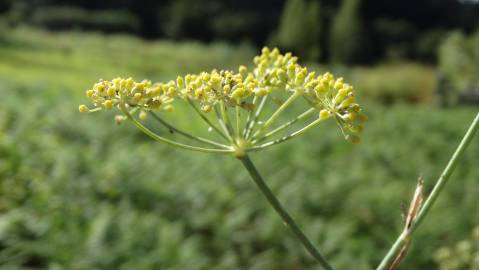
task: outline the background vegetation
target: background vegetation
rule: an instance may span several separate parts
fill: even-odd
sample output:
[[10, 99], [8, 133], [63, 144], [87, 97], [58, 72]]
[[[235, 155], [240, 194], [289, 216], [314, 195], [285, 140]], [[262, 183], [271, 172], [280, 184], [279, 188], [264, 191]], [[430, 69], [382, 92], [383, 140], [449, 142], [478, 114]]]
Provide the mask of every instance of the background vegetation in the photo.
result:
[[[429, 190], [479, 107], [474, 104], [479, 66], [477, 21], [478, 7], [471, 2], [441, 1], [412, 1], [394, 2], [346, 0], [336, 1], [291, 0], [285, 1], [181, 1], [0, 1], [0, 161], [0, 269], [314, 269], [314, 262], [284, 227], [234, 159], [188, 152], [152, 142], [129, 124], [115, 126], [113, 113], [78, 115], [77, 104], [85, 102], [84, 91], [100, 78], [110, 79], [119, 76], [160, 81], [172, 79], [178, 74], [218, 68], [230, 68], [250, 62], [262, 43], [276, 45], [300, 54], [310, 68], [322, 72], [329, 70], [353, 83], [370, 119], [361, 144], [355, 147], [345, 143], [332, 122], [307, 133], [301, 140], [295, 140], [252, 157], [278, 196], [312, 240], [320, 246], [338, 269], [373, 269], [402, 228], [401, 205], [407, 204], [419, 175], [423, 175]], [[438, 259], [443, 246], [450, 247], [468, 237], [479, 222], [479, 166], [479, 143], [475, 140], [428, 219], [422, 225], [402, 269], [437, 269], [448, 261]], [[182, 108], [171, 121], [205, 134], [207, 128], [187, 110]], [[308, 29], [312, 35], [305, 35], [297, 29]], [[354, 19], [354, 28], [344, 27]]]

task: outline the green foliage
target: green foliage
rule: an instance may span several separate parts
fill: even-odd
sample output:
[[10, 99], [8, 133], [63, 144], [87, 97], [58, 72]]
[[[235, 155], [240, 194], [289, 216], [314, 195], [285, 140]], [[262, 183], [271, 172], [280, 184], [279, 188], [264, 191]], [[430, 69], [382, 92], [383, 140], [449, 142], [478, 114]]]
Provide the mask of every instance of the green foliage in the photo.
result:
[[479, 73], [479, 31], [469, 37], [465, 36], [461, 31], [454, 31], [449, 34], [439, 48], [439, 69], [441, 73], [447, 81], [448, 92], [446, 97], [447, 103], [452, 104], [457, 103], [458, 95], [468, 90], [472, 87], [479, 87], [479, 80], [477, 76]]
[[[382, 50], [386, 59], [393, 60], [403, 59], [409, 57], [413, 54], [416, 45], [411, 42], [417, 34], [417, 28], [407, 20], [394, 18], [383, 17], [375, 20], [373, 26], [378, 35], [381, 36], [377, 50]], [[422, 36], [417, 38], [418, 41], [424, 37]], [[431, 52], [435, 55], [435, 50]]]
[[97, 81], [98, 77], [108, 79], [118, 76], [130, 76], [139, 80], [147, 78], [157, 81], [175, 78], [178, 73], [192, 73], [199, 72], [204, 69], [210, 70], [219, 66], [231, 69], [255, 55], [255, 51], [249, 46], [234, 47], [223, 43], [213, 43], [208, 46], [193, 42], [185, 43], [177, 43], [166, 41], [147, 42], [124, 35], [114, 35], [106, 39], [102, 35], [96, 34], [66, 33], [58, 35], [26, 28], [19, 28], [9, 32], [7, 39], [7, 45], [0, 48], [0, 74], [13, 77], [27, 85], [36, 84], [47, 84], [53, 88], [66, 87], [70, 89], [79, 88], [85, 90], [89, 87], [92, 81]]
[[339, 10], [333, 20], [330, 35], [330, 58], [333, 63], [337, 63], [348, 64], [357, 62], [359, 60], [362, 50], [365, 50], [363, 42], [363, 33], [362, 24], [359, 11], [360, 5], [360, 0], [343, 0]]
[[[222, 157], [182, 151], [153, 142], [131, 126], [115, 125], [111, 114], [79, 115], [75, 106], [84, 100], [83, 91], [99, 76], [109, 79], [116, 74], [132, 74], [136, 78], [152, 77], [158, 80], [173, 79], [174, 75], [219, 67], [233, 67], [248, 60], [253, 54], [249, 48], [240, 48], [217, 44], [206, 46], [193, 43], [143, 42], [130, 37], [77, 34], [52, 34], [20, 29], [9, 38], [11, 46], [0, 46], [0, 94], [2, 101], [0, 108], [0, 265], [6, 269], [314, 269], [315, 265], [263, 199], [237, 161]], [[445, 111], [427, 107], [368, 105], [369, 123], [360, 146], [352, 146], [343, 141], [333, 123], [305, 134], [302, 138], [252, 157], [280, 199], [312, 240], [324, 249], [326, 255], [338, 269], [370, 269], [377, 263], [402, 227], [400, 205], [410, 199], [419, 173], [424, 176], [428, 191], [452, 152], [478, 108], [457, 108]], [[431, 253], [444, 244], [443, 239], [462, 239], [468, 236], [473, 224], [479, 223], [479, 207], [477, 203], [479, 168], [475, 166], [479, 157], [479, 144], [474, 141], [452, 178], [443, 197], [419, 230], [403, 269], [436, 269]], [[203, 134], [209, 132], [199, 119], [191, 118], [188, 113], [177, 113], [177, 118], [167, 119], [182, 127], [188, 127]], [[285, 118], [302, 112], [290, 110]], [[170, 131], [159, 128], [160, 133]]]
[[370, 99], [385, 104], [390, 104], [399, 102], [414, 103], [430, 103], [433, 98], [436, 82], [436, 76], [434, 71], [428, 67], [412, 63], [397, 63], [393, 64], [380, 65], [373, 68], [355, 68], [351, 73], [353, 84], [358, 91], [358, 95], [362, 98]]
[[[185, 40], [195, 39], [209, 42], [213, 40], [227, 40], [233, 42], [247, 41], [259, 46], [265, 44], [277, 30], [282, 17], [284, 4], [294, 0], [266, 0], [262, 1], [250, 0], [235, 1], [213, 0], [204, 1], [186, 0], [149, 0], [145, 1], [127, 0], [86, 1], [82, 0], [2, 0], [0, 4], [0, 13], [9, 17], [9, 21], [17, 25], [27, 24], [38, 9], [67, 6], [86, 9], [93, 15], [102, 10], [123, 10], [134, 15], [138, 24], [136, 33], [147, 38], [175, 38]], [[456, 28], [470, 31], [476, 27], [479, 10], [471, 1], [393, 1], [370, 0], [361, 2], [362, 33], [367, 35], [359, 45], [362, 51], [360, 63], [378, 62], [386, 58], [405, 57], [409, 59], [431, 62], [435, 61], [435, 44], [439, 35], [435, 32], [439, 29], [446, 31]], [[321, 0], [301, 0], [307, 7], [310, 2], [321, 3], [321, 21], [306, 28], [300, 28], [300, 32], [316, 35], [315, 25], [320, 26], [321, 43], [320, 50], [312, 52], [313, 58], [321, 51], [321, 60], [328, 60], [327, 53], [330, 42], [328, 37], [329, 25], [335, 10], [341, 1]], [[312, 8], [296, 17], [300, 22], [316, 16], [308, 13], [314, 13], [317, 8]], [[51, 14], [62, 18], [61, 14]], [[358, 23], [353, 17], [353, 23]], [[72, 21], [77, 20], [73, 15]], [[61, 18], [63, 23], [68, 23]], [[367, 54], [363, 53], [368, 48]], [[300, 47], [305, 45], [298, 43]], [[354, 28], [355, 24], [350, 24]]]
[[440, 270], [479, 270], [479, 227], [476, 227], [473, 232], [472, 237], [469, 239], [460, 241], [453, 246], [447, 247], [443, 247], [437, 250], [435, 254], [435, 259], [439, 264]]
[[1, 45], [6, 42], [6, 37], [8, 33], [9, 28], [7, 24], [6, 19], [0, 16], [0, 45]]
[[163, 26], [165, 31], [166, 35], [172, 38], [178, 38], [182, 37], [185, 33], [185, 28], [189, 27], [193, 24], [198, 23], [198, 21], [206, 18], [200, 18], [203, 17], [210, 7], [210, 4], [202, 5], [205, 4], [198, 1], [186, 0], [177, 0], [179, 1], [174, 1], [168, 9], [168, 14], [167, 12], [168, 19]]
[[242, 2], [227, 2], [219, 0], [202, 1], [188, 0], [176, 0], [167, 5], [162, 11], [160, 21], [162, 30], [167, 37], [175, 39], [192, 39], [211, 40], [211, 39], [249, 42], [257, 38], [255, 34], [260, 33], [264, 23], [270, 19], [264, 16], [262, 6], [268, 3], [256, 3], [249, 7]]
[[415, 53], [418, 58], [425, 61], [437, 64], [438, 60], [438, 52], [439, 48], [442, 43], [444, 38], [447, 34], [446, 30], [436, 29], [437, 30], [432, 30], [422, 34], [418, 39], [415, 45]]
[[468, 52], [466, 42], [466, 38], [462, 32], [451, 32], [447, 37], [441, 45], [439, 52], [439, 60], [440, 68], [441, 72], [447, 76], [454, 88], [464, 88], [467, 82], [466, 78], [470, 77], [472, 72], [472, 68], [470, 56]]
[[69, 6], [55, 6], [51, 7], [45, 7], [34, 10], [29, 20], [34, 25], [56, 30], [76, 29], [81, 30], [93, 30], [107, 32], [137, 32], [139, 29], [139, 21], [133, 14], [123, 10], [114, 10], [92, 11], [85, 10], [77, 7]]
[[279, 28], [277, 33], [276, 42], [279, 46], [297, 53], [303, 57], [310, 60], [318, 60], [321, 50], [320, 46], [321, 30], [321, 22], [320, 3], [316, 0], [288, 0], [285, 4], [282, 15], [281, 16]]

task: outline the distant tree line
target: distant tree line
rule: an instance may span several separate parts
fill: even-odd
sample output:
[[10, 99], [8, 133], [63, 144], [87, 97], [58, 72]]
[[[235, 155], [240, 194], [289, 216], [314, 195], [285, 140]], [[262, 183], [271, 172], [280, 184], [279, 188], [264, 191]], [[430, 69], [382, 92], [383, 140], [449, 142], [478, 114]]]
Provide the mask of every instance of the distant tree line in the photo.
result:
[[89, 0], [0, 0], [0, 13], [3, 19], [12, 25], [19, 24], [30, 24], [55, 30], [66, 30], [73, 29], [109, 32], [128, 32], [147, 38], [168, 38], [178, 40], [186, 40], [193, 39], [205, 41], [221, 40], [233, 42], [249, 42], [258, 46], [266, 44], [279, 46], [292, 51], [312, 61], [327, 61], [346, 64], [357, 63], [371, 63], [385, 59], [400, 59], [407, 58], [427, 62], [436, 62], [436, 53], [438, 46], [446, 33], [457, 28], [467, 33], [473, 32], [479, 25], [479, 4], [464, 0], [413, 0], [393, 1], [371, 0], [267, 0], [260, 1], [244, 0], [209, 0], [205, 1], [191, 0], [105, 0], [101, 1]]

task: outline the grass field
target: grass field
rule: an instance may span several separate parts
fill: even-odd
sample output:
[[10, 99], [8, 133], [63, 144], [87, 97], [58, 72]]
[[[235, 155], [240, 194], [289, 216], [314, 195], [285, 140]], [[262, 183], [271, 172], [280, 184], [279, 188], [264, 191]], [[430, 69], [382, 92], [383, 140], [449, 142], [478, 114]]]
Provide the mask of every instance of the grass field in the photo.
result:
[[[152, 142], [128, 123], [118, 126], [113, 123], [114, 113], [79, 115], [78, 104], [85, 102], [84, 91], [100, 78], [110, 79], [117, 76], [131, 76], [137, 79], [168, 80], [179, 74], [215, 68], [232, 68], [241, 63], [248, 63], [256, 51], [250, 47], [221, 44], [173, 43], [164, 41], [146, 42], [129, 37], [74, 33], [53, 34], [26, 29], [18, 29], [9, 33], [0, 47], [0, 269], [315, 269], [314, 263], [269, 207], [238, 162], [232, 158], [188, 152]], [[478, 107], [460, 107], [444, 110], [428, 104], [414, 105], [400, 104], [383, 106], [365, 97], [365, 109], [370, 118], [360, 146], [346, 144], [333, 122], [308, 132], [304, 137], [252, 156], [268, 182], [301, 226], [338, 269], [370, 269], [377, 264], [402, 227], [401, 204], [407, 204], [419, 175], [424, 175], [428, 192], [477, 111]], [[403, 269], [435, 269], [432, 253], [440, 247], [467, 237], [475, 224], [479, 224], [479, 166], [479, 142], [475, 139], [453, 176], [444, 194], [420, 229]], [[187, 110], [178, 113], [177, 123], [203, 133], [207, 128]]]

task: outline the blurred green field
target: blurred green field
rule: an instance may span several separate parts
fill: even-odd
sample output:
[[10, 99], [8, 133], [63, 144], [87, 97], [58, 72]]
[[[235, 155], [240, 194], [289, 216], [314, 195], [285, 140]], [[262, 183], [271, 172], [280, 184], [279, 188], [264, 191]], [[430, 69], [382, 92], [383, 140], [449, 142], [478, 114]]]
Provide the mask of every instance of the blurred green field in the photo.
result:
[[[113, 122], [114, 113], [79, 115], [77, 106], [85, 102], [84, 91], [100, 78], [110, 79], [117, 76], [131, 76], [137, 79], [167, 80], [184, 73], [216, 68], [232, 68], [241, 63], [248, 63], [256, 51], [248, 45], [233, 46], [219, 43], [206, 45], [197, 43], [147, 42], [125, 36], [108, 36], [74, 33], [54, 34], [19, 28], [5, 35], [0, 46], [0, 269], [315, 269], [314, 262], [284, 226], [253, 184], [239, 162], [232, 158], [189, 152], [155, 143], [128, 124], [117, 126]], [[430, 67], [414, 66], [415, 70], [424, 70], [428, 75], [416, 79], [422, 88], [411, 93], [419, 98], [420, 104], [408, 105], [409, 98], [400, 98], [404, 90], [388, 87], [386, 94], [358, 88], [359, 96], [364, 91], [363, 103], [370, 120], [366, 127], [362, 144], [353, 146], [346, 143], [332, 122], [309, 132], [301, 138], [252, 156], [268, 182], [301, 226], [338, 269], [371, 269], [377, 264], [402, 228], [401, 204], [407, 204], [420, 174], [425, 177], [427, 190], [432, 186], [479, 107], [459, 107], [441, 110], [431, 105], [434, 72]], [[436, 269], [432, 255], [438, 248], [468, 237], [475, 224], [479, 224], [479, 166], [479, 142], [474, 140], [433, 211], [419, 229], [410, 253], [402, 269]], [[376, 68], [359, 68], [337, 71], [362, 87], [390, 83], [388, 76], [404, 79], [384, 66]], [[190, 117], [190, 111], [184, 111], [177, 124], [202, 132], [207, 132], [201, 121]], [[410, 66], [396, 66], [395, 71], [411, 72]], [[379, 105], [378, 100], [389, 105]]]

